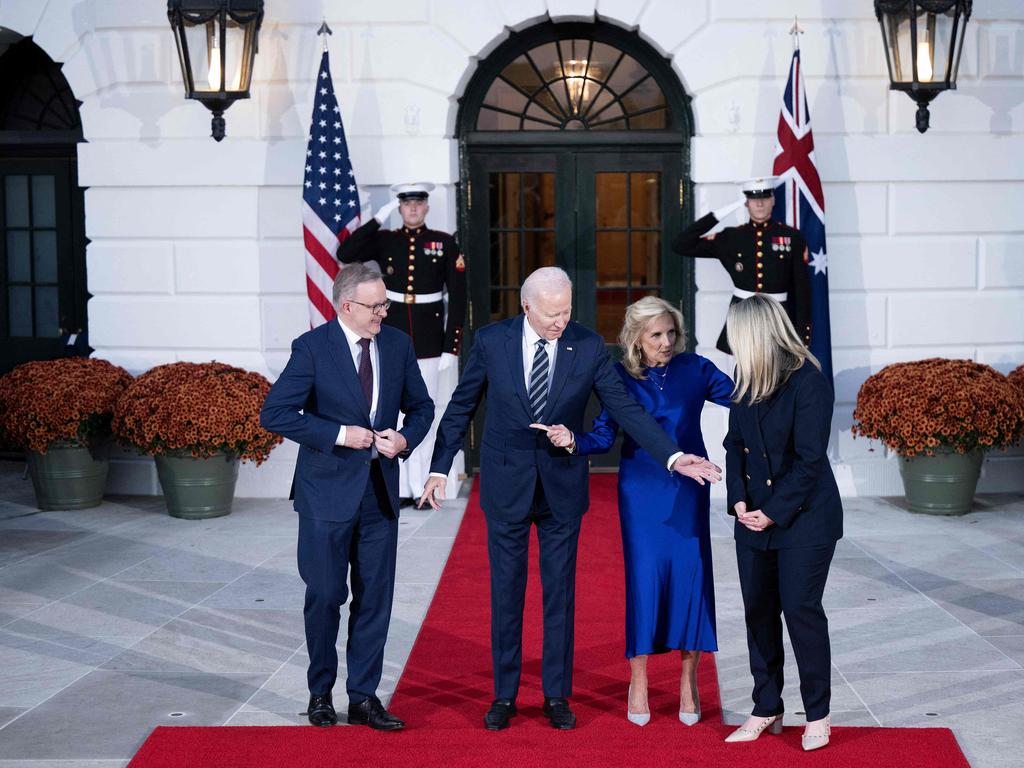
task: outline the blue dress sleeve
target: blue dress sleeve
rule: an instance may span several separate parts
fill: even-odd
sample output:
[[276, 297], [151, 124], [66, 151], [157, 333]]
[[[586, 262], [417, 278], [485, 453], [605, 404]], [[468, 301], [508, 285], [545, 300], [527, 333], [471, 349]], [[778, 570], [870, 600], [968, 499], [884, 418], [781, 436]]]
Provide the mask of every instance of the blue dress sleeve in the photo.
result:
[[734, 389], [734, 383], [732, 379], [718, 368], [709, 360], [701, 357], [701, 364], [706, 384], [706, 392], [705, 399], [726, 407], [730, 407], [732, 394]]
[[606, 409], [603, 409], [600, 415], [594, 421], [590, 432], [575, 434], [577, 454], [583, 455], [607, 453], [610, 449], [614, 442], [618, 431], [618, 425]]

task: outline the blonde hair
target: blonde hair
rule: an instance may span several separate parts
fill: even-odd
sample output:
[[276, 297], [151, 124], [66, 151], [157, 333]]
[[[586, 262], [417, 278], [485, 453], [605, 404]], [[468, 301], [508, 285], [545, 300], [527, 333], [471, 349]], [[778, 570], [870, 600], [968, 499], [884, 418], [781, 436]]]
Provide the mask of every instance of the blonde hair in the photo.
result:
[[626, 307], [624, 322], [618, 338], [623, 354], [622, 366], [635, 379], [646, 379], [641, 338], [651, 321], [666, 315], [671, 318], [677, 335], [673, 354], [681, 352], [686, 346], [686, 331], [685, 322], [680, 311], [663, 299], [653, 296], [647, 296]]
[[784, 308], [776, 300], [757, 294], [731, 306], [727, 315], [726, 328], [728, 342], [736, 358], [735, 387], [732, 398], [737, 403], [745, 400], [749, 405], [768, 399], [786, 380], [808, 360], [820, 370], [820, 364], [802, 342]]

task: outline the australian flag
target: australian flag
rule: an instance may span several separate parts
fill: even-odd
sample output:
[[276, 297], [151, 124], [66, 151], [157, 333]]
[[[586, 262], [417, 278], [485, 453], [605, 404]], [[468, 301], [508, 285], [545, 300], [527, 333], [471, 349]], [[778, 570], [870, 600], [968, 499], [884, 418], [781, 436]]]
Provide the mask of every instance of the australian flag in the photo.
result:
[[775, 191], [773, 217], [801, 231], [808, 245], [807, 264], [811, 294], [811, 351], [819, 360], [828, 379], [832, 381], [832, 367], [825, 225], [825, 204], [821, 181], [815, 166], [813, 137], [801, 70], [800, 50], [794, 51], [778, 123], [776, 151], [772, 173], [779, 178]]
[[339, 245], [360, 223], [360, 207], [358, 191], [345, 137], [340, 109], [335, 94], [329, 66], [329, 55], [325, 49], [322, 55], [318, 76], [304, 167], [302, 212], [308, 306], [311, 328], [337, 317], [332, 302], [333, 281], [339, 269], [335, 256]]

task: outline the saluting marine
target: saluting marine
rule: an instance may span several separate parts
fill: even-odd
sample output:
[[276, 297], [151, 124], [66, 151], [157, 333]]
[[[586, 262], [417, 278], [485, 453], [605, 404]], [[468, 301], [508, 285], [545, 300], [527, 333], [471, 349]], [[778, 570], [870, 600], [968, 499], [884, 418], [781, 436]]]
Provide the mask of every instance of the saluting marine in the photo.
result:
[[[810, 282], [807, 270], [808, 253], [806, 243], [800, 231], [771, 219], [776, 177], [761, 177], [741, 184], [743, 196], [737, 201], [703, 216], [681, 232], [673, 242], [673, 249], [683, 257], [717, 258], [729, 273], [734, 285], [732, 304], [756, 294], [767, 295], [783, 304], [805, 344], [810, 345], [811, 330], [810, 313]], [[702, 236], [735, 211], [745, 205], [751, 220], [744, 225], [726, 228], [715, 234]], [[722, 351], [731, 355], [724, 326], [715, 346]]]
[[[451, 392], [441, 390], [439, 374], [456, 366], [461, 346], [467, 302], [466, 262], [453, 236], [448, 233], [427, 228], [424, 221], [429, 210], [428, 196], [435, 186], [428, 182], [395, 184], [389, 189], [396, 197], [383, 206], [372, 219], [357, 229], [340, 244], [337, 256], [342, 263], [376, 261], [380, 267], [390, 305], [384, 322], [410, 335], [423, 377], [438, 413], [442, 412]], [[425, 440], [402, 464], [400, 494], [404, 504], [421, 495], [428, 472], [434, 434], [433, 428]], [[389, 230], [381, 228], [397, 207], [403, 223], [399, 229]]]

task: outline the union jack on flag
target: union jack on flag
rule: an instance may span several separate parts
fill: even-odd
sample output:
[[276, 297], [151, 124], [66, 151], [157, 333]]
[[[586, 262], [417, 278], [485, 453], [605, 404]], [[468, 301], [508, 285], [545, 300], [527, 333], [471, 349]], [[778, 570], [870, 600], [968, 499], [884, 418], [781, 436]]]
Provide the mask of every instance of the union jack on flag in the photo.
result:
[[339, 269], [335, 256], [338, 246], [360, 223], [360, 202], [329, 67], [328, 52], [324, 50], [315, 87], [316, 91], [305, 161], [302, 211], [307, 293], [311, 329], [337, 317], [332, 301], [333, 282]]
[[832, 372], [825, 223], [825, 204], [821, 181], [815, 166], [813, 137], [800, 64], [800, 48], [794, 51], [787, 84], [783, 97], [777, 132], [777, 143], [772, 174], [780, 178], [775, 190], [773, 217], [801, 231], [807, 243], [809, 260], [807, 265], [811, 294], [811, 351], [820, 361], [823, 371], [831, 383]]

